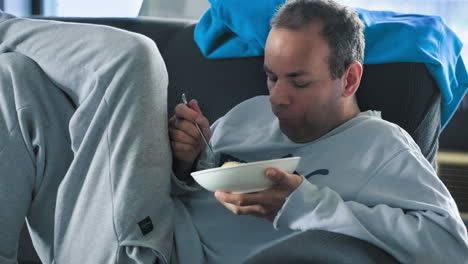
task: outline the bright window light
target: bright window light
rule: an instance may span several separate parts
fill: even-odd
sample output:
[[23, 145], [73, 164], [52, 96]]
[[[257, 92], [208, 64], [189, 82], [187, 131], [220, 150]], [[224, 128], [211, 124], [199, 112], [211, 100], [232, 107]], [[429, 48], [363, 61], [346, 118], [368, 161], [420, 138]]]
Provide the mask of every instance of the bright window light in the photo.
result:
[[358, 7], [371, 10], [387, 10], [404, 13], [411, 13], [433, 15], [439, 15], [449, 27], [454, 31], [464, 44], [462, 51], [462, 56], [466, 65], [468, 65], [468, 21], [467, 17], [468, 9], [468, 0], [396, 0], [386, 1], [364, 0], [337, 0], [340, 2], [349, 6]]
[[55, 15], [60, 16], [68, 16], [91, 17], [134, 17], [138, 16], [143, 0], [82, 0], [78, 1], [74, 0], [56, 0]]

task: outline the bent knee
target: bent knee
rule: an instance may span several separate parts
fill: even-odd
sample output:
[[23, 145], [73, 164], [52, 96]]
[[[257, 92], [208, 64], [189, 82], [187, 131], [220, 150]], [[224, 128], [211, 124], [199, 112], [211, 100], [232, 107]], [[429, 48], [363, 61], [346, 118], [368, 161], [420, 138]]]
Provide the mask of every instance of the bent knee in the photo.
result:
[[92, 34], [96, 37], [92, 37], [93, 45], [98, 45], [100, 51], [109, 54], [110, 56], [118, 59], [120, 58], [130, 60], [151, 57], [162, 57], [155, 42], [151, 39], [141, 34], [136, 33], [108, 26], [102, 26], [95, 29], [99, 31]]
[[151, 65], [155, 70], [165, 72], [166, 70], [165, 64], [157, 45], [153, 40], [143, 35], [137, 34], [132, 34], [128, 39], [128, 41], [123, 49], [124, 51], [124, 55], [127, 61], [137, 67], [141, 67], [147, 65]]
[[[118, 53], [114, 59], [114, 61], [118, 67], [120, 67], [128, 72], [139, 73], [136, 75], [142, 78], [151, 75], [157, 79], [158, 83], [167, 84], [168, 80], [168, 75], [165, 63], [159, 50], [156, 43], [151, 39], [143, 35], [125, 31], [121, 31], [119, 35], [115, 37], [114, 41], [119, 42], [118, 46], [115, 51]], [[114, 46], [110, 44], [112, 48]], [[142, 87], [138, 88], [142, 90]]]
[[161, 56], [161, 55], [157, 46], [155, 42], [151, 39], [143, 35], [135, 33], [131, 33], [128, 37], [128, 41], [126, 44], [125, 51], [129, 53], [133, 57], [138, 57], [157, 56]]

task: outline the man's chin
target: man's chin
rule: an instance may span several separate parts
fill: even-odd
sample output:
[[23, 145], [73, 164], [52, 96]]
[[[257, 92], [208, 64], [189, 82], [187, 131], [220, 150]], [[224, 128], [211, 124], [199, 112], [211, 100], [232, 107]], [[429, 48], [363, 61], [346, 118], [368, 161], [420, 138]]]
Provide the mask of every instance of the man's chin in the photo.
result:
[[302, 143], [304, 142], [301, 136], [297, 133], [298, 131], [299, 130], [292, 128], [294, 127], [285, 127], [284, 125], [280, 125], [280, 128], [283, 134], [295, 143]]
[[307, 143], [313, 141], [319, 137], [320, 136], [312, 135], [311, 133], [307, 133], [304, 129], [298, 128], [300, 127], [285, 126], [280, 124], [280, 129], [285, 136], [289, 138], [292, 142], [297, 143]]

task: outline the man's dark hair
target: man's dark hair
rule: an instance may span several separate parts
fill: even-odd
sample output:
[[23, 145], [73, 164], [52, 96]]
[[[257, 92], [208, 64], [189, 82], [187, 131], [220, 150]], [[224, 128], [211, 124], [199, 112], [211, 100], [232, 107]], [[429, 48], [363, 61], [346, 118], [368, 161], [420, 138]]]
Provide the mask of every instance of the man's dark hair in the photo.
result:
[[299, 30], [308, 25], [315, 22], [319, 22], [323, 23], [323, 28], [321, 34], [327, 41], [331, 50], [329, 60], [329, 67], [332, 78], [335, 79], [342, 77], [347, 68], [354, 60], [363, 63], [365, 45], [363, 31], [365, 27], [355, 11], [333, 1], [329, 0], [290, 0], [280, 7], [278, 11], [272, 19], [270, 24], [272, 28], [284, 28], [294, 30]]

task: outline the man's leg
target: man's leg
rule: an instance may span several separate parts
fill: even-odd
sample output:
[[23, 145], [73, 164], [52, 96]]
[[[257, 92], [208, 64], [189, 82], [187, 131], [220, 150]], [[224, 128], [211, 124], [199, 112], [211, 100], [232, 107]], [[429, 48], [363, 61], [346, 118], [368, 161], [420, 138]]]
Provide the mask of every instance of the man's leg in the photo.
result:
[[262, 248], [251, 254], [243, 264], [271, 263], [272, 264], [293, 263], [298, 264], [321, 263], [329, 263], [352, 264], [356, 263], [365, 264], [372, 264], [376, 263], [389, 264], [394, 264], [398, 263], [393, 257], [383, 250], [365, 241], [338, 233], [320, 230], [308, 230], [310, 231], [296, 232], [275, 241], [271, 241]]
[[107, 27], [12, 18], [4, 15], [0, 25], [0, 51], [12, 51], [23, 54], [37, 63], [51, 80], [70, 97], [77, 108], [69, 123], [69, 129], [74, 157], [69, 169], [58, 190], [55, 217], [54, 251], [56, 263], [127, 263], [153, 261], [158, 257], [163, 261], [168, 260], [172, 249], [173, 220], [173, 206], [169, 194], [171, 158], [167, 132], [166, 91], [168, 79], [164, 63], [154, 42], [143, 36]]
[[68, 129], [68, 122], [74, 110], [71, 104], [62, 92], [51, 83], [36, 64], [25, 56], [15, 53], [0, 54], [0, 177], [0, 255], [0, 263], [16, 263], [16, 254], [18, 237], [27, 214], [30, 230], [35, 233], [32, 240], [44, 264], [52, 262], [52, 250], [54, 214], [57, 189], [69, 166], [73, 156], [71, 150]]

